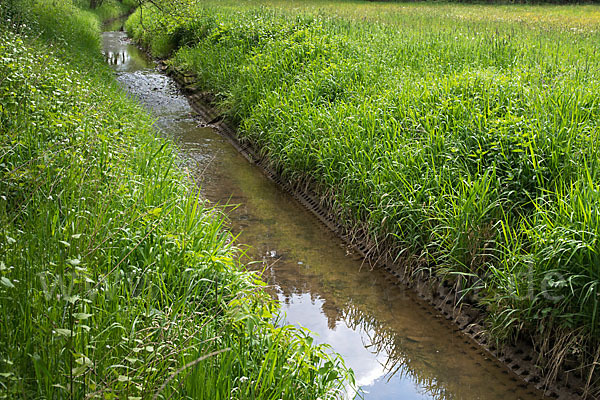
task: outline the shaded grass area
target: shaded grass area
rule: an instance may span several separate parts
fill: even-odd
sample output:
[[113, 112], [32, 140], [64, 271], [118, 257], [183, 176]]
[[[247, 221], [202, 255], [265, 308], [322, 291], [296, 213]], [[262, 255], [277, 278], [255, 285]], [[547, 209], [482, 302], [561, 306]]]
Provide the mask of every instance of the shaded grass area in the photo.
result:
[[101, 56], [98, 17], [65, 0], [0, 3], [0, 398], [201, 398], [276, 399], [336, 398], [353, 376], [327, 348], [314, 345], [305, 331], [275, 324], [276, 305], [267, 295], [259, 278], [239, 263], [233, 237], [223, 228], [223, 215], [205, 204], [194, 185], [181, 171], [173, 144], [154, 135], [151, 116], [121, 91]]
[[564, 370], [577, 371], [588, 385], [586, 394], [598, 393], [599, 317], [600, 290], [599, 147], [600, 34], [597, 30], [599, 7], [511, 6], [428, 4], [369, 4], [351, 1], [307, 1], [285, 2], [268, 0], [252, 2], [161, 2], [161, 11], [149, 6], [133, 15], [126, 24], [127, 31], [159, 56], [171, 56], [171, 63], [197, 74], [200, 89], [218, 94], [219, 105], [239, 127], [240, 136], [260, 147], [280, 173], [294, 183], [310, 181], [353, 234], [366, 236], [373, 253], [385, 254], [415, 270], [441, 276], [453, 282], [461, 294], [487, 310], [489, 330], [498, 341], [531, 340], [541, 355], [538, 362], [550, 382]]
[[90, 7], [89, 0], [74, 0], [74, 4], [79, 8], [83, 10], [88, 11], [96, 15], [102, 22], [115, 19], [126, 15], [132, 12], [139, 4], [139, 2], [135, 0], [127, 0], [117, 1], [103, 0], [99, 7], [92, 9]]

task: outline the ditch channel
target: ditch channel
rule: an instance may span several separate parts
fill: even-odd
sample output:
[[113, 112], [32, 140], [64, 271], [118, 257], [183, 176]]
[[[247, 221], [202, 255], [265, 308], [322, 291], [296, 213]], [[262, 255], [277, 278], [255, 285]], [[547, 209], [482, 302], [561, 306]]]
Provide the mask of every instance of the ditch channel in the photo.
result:
[[202, 196], [225, 210], [228, 217], [228, 226], [250, 259], [257, 261], [254, 265], [262, 271], [271, 293], [280, 303], [285, 322], [310, 329], [317, 343], [325, 343], [342, 356], [353, 371], [366, 399], [490, 399], [545, 399], [533, 383], [526, 383], [506, 365], [497, 360], [442, 313], [401, 283], [394, 275], [379, 269], [371, 270], [361, 255], [332, 233], [330, 229], [295, 198], [268, 177], [260, 167], [248, 161], [226, 136], [208, 126], [206, 117], [198, 114], [172, 78], [159, 71], [158, 65], [128, 40], [124, 31], [110, 31], [103, 34], [104, 58], [113, 68], [121, 85], [156, 117], [156, 129], [178, 146], [186, 167], [201, 188]]

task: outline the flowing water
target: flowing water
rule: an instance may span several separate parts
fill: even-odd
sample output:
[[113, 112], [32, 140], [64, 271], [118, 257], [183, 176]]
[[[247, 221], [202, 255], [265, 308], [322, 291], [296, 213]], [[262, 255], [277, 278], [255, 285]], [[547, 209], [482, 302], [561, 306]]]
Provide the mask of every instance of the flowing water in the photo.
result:
[[204, 197], [227, 208], [230, 229], [239, 236], [238, 242], [248, 245], [247, 254], [266, 268], [264, 275], [281, 304], [287, 322], [309, 328], [314, 334], [317, 342], [326, 343], [343, 356], [348, 366], [352, 368], [366, 399], [543, 399], [536, 389], [518, 380], [506, 367], [491, 359], [468, 338], [434, 309], [417, 298], [412, 291], [395, 284], [388, 274], [380, 271], [369, 271], [353, 253], [289, 195], [281, 190], [234, 149], [225, 138], [202, 125], [171, 79], [156, 71], [154, 63], [128, 41], [123, 32], [105, 32], [104, 37], [104, 51], [107, 62], [111, 63], [123, 87], [156, 115], [156, 127], [178, 145], [190, 171], [201, 186]]

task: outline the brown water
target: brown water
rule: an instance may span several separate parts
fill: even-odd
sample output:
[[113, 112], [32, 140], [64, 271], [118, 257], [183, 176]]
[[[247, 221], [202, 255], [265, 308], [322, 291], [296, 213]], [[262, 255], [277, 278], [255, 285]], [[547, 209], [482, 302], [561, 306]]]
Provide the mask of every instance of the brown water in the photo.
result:
[[536, 389], [519, 381], [507, 368], [487, 357], [470, 339], [463, 335], [437, 311], [421, 301], [409, 290], [392, 282], [385, 272], [367, 270], [360, 260], [291, 197], [266, 178], [224, 139], [211, 129], [202, 127], [185, 98], [179, 92], [171, 79], [157, 72], [154, 65], [134, 46], [129, 43], [122, 32], [105, 32], [104, 49], [107, 61], [113, 66], [122, 85], [156, 115], [156, 127], [178, 145], [188, 165], [201, 186], [204, 196], [212, 202], [227, 206], [231, 230], [240, 236], [238, 242], [247, 244], [249, 256], [267, 267], [265, 277], [272, 286], [273, 294], [279, 298], [287, 322], [308, 328], [313, 332], [317, 342], [326, 343], [343, 356], [348, 366], [352, 368], [366, 399], [543, 399]]

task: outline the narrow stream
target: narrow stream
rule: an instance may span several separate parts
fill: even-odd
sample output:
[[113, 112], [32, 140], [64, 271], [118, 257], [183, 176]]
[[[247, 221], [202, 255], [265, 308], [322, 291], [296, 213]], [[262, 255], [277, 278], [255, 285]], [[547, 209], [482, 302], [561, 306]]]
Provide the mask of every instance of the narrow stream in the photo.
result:
[[410, 290], [394, 284], [386, 272], [370, 271], [345, 245], [319, 224], [316, 218], [264, 176], [231, 146], [228, 141], [209, 128], [203, 128], [185, 98], [178, 91], [173, 81], [155, 70], [155, 64], [127, 40], [124, 32], [106, 32], [103, 37], [105, 58], [113, 67], [122, 85], [155, 114], [157, 128], [177, 144], [199, 184], [204, 196], [212, 202], [227, 206], [231, 230], [239, 236], [238, 242], [248, 244], [247, 254], [267, 267], [264, 277], [272, 286], [274, 295], [278, 297], [287, 322], [305, 327], [313, 331], [317, 342], [326, 343], [343, 356], [347, 365], [353, 369], [366, 399], [543, 399], [535, 388], [520, 381], [504, 366], [486, 356], [472, 340], [463, 335], [437, 311], [417, 298]]

